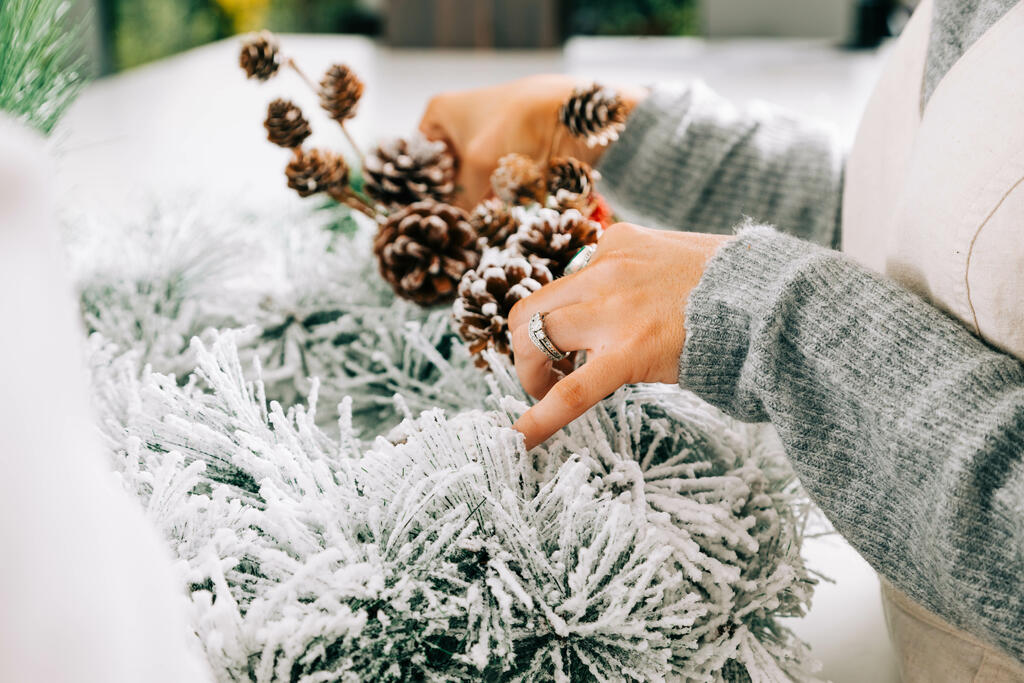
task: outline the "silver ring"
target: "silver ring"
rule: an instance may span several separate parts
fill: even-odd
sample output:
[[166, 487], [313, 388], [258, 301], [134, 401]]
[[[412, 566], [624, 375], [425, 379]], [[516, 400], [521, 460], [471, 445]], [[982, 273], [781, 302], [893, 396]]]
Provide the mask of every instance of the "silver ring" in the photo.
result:
[[570, 261], [564, 269], [564, 273], [567, 275], [577, 272], [586, 266], [590, 261], [596, 250], [596, 245], [591, 244], [583, 247], [577, 253]]
[[535, 313], [530, 319], [528, 325], [528, 335], [533, 344], [552, 361], [561, 361], [569, 355], [561, 351], [551, 342], [546, 333], [544, 327], [544, 318], [547, 314]]

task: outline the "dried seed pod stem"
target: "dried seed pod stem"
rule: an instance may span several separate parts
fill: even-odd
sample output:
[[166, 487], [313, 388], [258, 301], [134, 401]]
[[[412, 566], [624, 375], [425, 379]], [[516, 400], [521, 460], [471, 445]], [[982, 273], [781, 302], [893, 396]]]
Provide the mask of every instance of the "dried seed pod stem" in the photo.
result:
[[498, 161], [498, 165], [490, 177], [491, 186], [497, 196], [509, 204], [523, 204], [533, 202], [543, 202], [544, 198], [545, 188], [543, 173], [539, 165], [530, 157], [524, 154], [512, 153], [504, 156]]
[[350, 146], [359, 158], [361, 167], [365, 165], [365, 156], [362, 150], [348, 130], [344, 122], [339, 122], [340, 127]]
[[293, 149], [300, 147], [311, 134], [311, 129], [308, 121], [304, 116], [300, 108], [292, 101], [279, 98], [269, 103], [264, 125], [270, 142], [281, 147]]
[[328, 195], [336, 201], [362, 213], [378, 222], [381, 218], [381, 215], [373, 205], [349, 187], [328, 190]]
[[573, 157], [557, 157], [548, 162], [546, 177], [547, 191], [550, 197], [549, 204], [553, 201], [555, 206], [560, 209], [577, 208], [585, 216], [589, 215], [593, 198], [594, 182], [600, 175], [586, 163]]
[[364, 155], [361, 149], [349, 132], [345, 122], [355, 115], [356, 109], [364, 91], [364, 84], [348, 66], [341, 64], [335, 64], [328, 69], [321, 80], [317, 92], [322, 107], [340, 126], [349, 143], [360, 159], [364, 162]]
[[256, 79], [260, 81], [266, 81], [276, 75], [282, 63], [279, 45], [274, 35], [266, 31], [262, 31], [248, 36], [243, 43], [239, 55], [239, 66], [245, 71], [247, 78]]
[[616, 91], [595, 83], [588, 86], [576, 88], [559, 110], [558, 119], [573, 136], [583, 139], [588, 147], [603, 146], [617, 139], [620, 132], [624, 129], [627, 113], [626, 105]]
[[364, 191], [372, 198], [389, 209], [402, 207], [426, 199], [445, 201], [454, 193], [455, 168], [454, 159], [444, 142], [431, 141], [418, 134], [408, 138], [398, 138], [380, 143], [367, 158], [363, 167], [365, 180]]
[[315, 93], [319, 92], [318, 86], [315, 83], [299, 66], [297, 62], [291, 57], [287, 57], [285, 60], [285, 64], [295, 72], [311, 89]]
[[575, 209], [560, 211], [544, 208], [522, 224], [516, 234], [509, 238], [507, 244], [526, 256], [537, 259], [546, 265], [555, 277], [561, 276], [566, 266], [583, 246], [596, 243], [602, 230], [600, 224], [587, 218], [579, 211]]

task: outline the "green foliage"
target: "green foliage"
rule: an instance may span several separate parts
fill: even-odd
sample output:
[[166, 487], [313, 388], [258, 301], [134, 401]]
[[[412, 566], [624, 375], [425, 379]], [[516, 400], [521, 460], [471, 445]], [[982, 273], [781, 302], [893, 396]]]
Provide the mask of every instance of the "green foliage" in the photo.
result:
[[568, 25], [569, 33], [605, 35], [686, 35], [699, 33], [698, 9], [696, 0], [574, 0], [570, 5]]
[[358, 33], [377, 34], [380, 29], [380, 17], [357, 0], [272, 0], [268, 20], [268, 28], [280, 32], [329, 33]]
[[125, 69], [216, 40], [231, 34], [230, 23], [215, 3], [205, 0], [116, 0], [112, 12], [113, 61], [116, 69]]
[[70, 26], [66, 16], [70, 4], [61, 0], [0, 0], [0, 110], [6, 111], [46, 134], [50, 133], [82, 87], [83, 59], [80, 54], [81, 30]]
[[[218, 0], [104, 0], [104, 19], [109, 62], [114, 71], [125, 69], [233, 35], [239, 28]], [[686, 35], [699, 33], [698, 0], [565, 0], [565, 25], [569, 34], [623, 35]], [[363, 0], [271, 0], [257, 15], [262, 15], [262, 25], [275, 32], [377, 34], [381, 31], [382, 17]]]
[[[228, 12], [215, 0], [108, 0], [104, 15], [110, 62], [114, 71], [130, 68], [236, 34], [236, 26]], [[272, 0], [261, 25], [278, 32], [325, 32], [376, 33], [379, 29], [379, 18], [354, 0]]]

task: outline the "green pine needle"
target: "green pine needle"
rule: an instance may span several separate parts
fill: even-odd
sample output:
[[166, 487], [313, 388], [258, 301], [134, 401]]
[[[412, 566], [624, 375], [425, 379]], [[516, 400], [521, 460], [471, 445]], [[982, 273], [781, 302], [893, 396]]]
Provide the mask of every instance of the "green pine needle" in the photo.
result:
[[77, 95], [83, 84], [80, 28], [71, 26], [66, 17], [70, 4], [63, 0], [0, 0], [0, 108], [44, 133], [49, 134]]

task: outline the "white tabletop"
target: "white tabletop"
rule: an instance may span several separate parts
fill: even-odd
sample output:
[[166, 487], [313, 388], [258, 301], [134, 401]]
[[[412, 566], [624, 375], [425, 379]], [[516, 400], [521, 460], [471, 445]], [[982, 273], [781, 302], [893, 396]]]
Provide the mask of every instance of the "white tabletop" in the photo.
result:
[[[66, 205], [101, 215], [130, 213], [152, 201], [195, 193], [256, 207], [296, 200], [281, 176], [289, 153], [265, 142], [262, 124], [267, 102], [280, 95], [297, 100], [314, 126], [312, 142], [344, 148], [341, 132], [318, 108], [314, 97], [296, 76], [288, 72], [262, 85], [246, 81], [237, 64], [238, 40], [226, 40], [90, 85], [58, 130], [58, 182]], [[347, 36], [282, 36], [284, 47], [314, 78], [336, 60], [350, 64], [368, 85], [351, 132], [366, 146], [376, 138], [412, 132], [428, 97], [437, 91], [490, 84], [538, 72], [564, 72], [610, 83], [650, 83], [701, 78], [721, 93], [737, 100], [761, 99], [834, 122], [844, 139], [852, 140], [856, 124], [880, 68], [879, 53], [842, 51], [816, 41], [748, 40], [708, 42], [696, 39], [574, 39], [562, 51], [431, 51], [387, 49], [363, 38]], [[804, 552], [812, 567], [837, 581], [819, 585], [810, 615], [790, 624], [824, 663], [823, 676], [838, 683], [895, 682], [898, 678], [879, 600], [878, 579], [865, 562], [839, 537], [807, 539]]]

